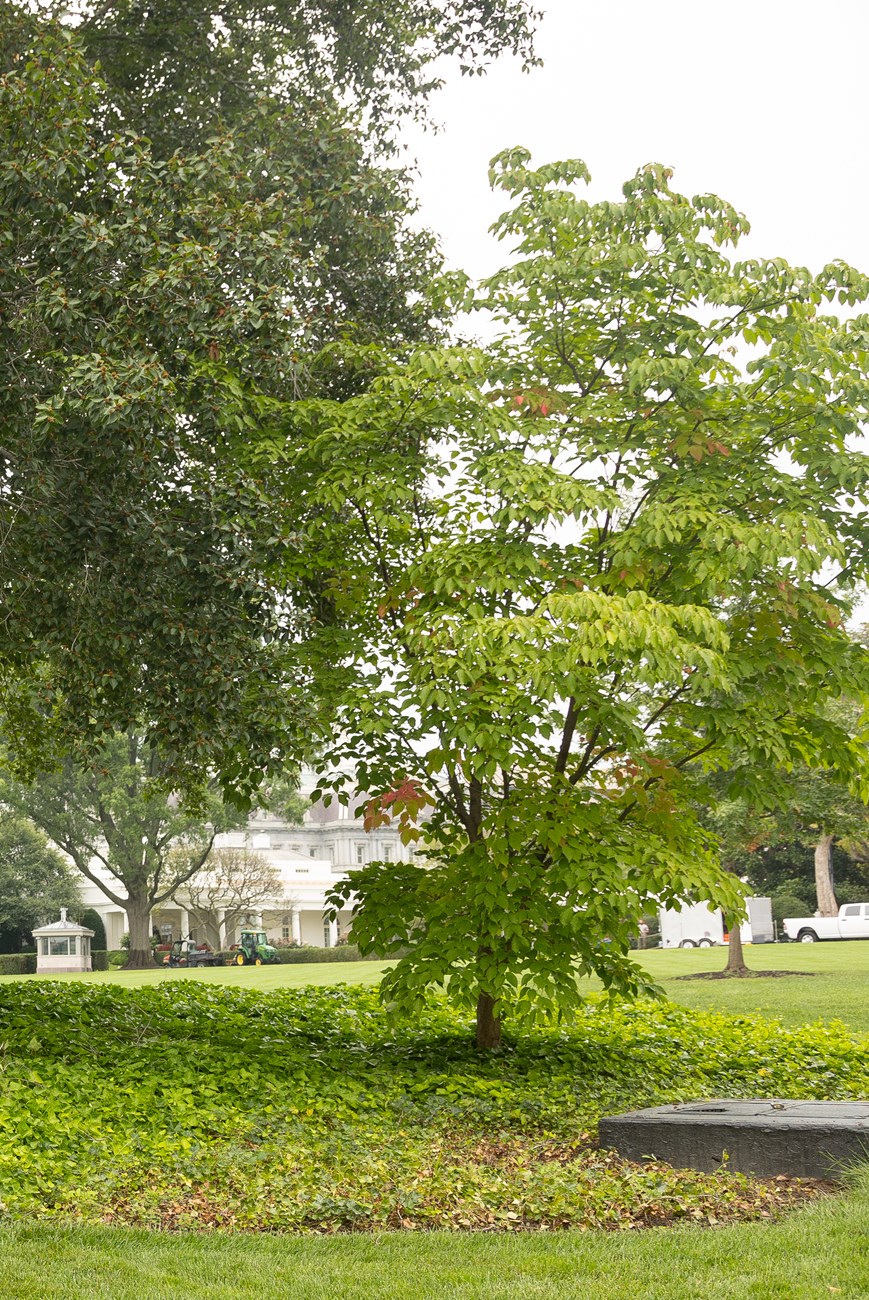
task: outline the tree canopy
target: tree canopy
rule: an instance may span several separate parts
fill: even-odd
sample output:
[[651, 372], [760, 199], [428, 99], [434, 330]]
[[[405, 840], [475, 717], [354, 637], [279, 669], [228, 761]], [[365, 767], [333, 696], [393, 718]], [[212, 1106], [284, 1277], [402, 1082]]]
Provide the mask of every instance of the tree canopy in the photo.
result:
[[576, 189], [588, 176], [578, 161], [533, 168], [527, 152], [515, 148], [495, 159], [491, 178], [512, 202], [495, 229], [516, 247], [508, 266], [479, 287], [451, 286], [464, 306], [493, 314], [503, 333], [488, 350], [421, 348], [383, 368], [366, 391], [347, 400], [300, 402], [287, 413], [282, 461], [297, 514], [335, 601], [360, 611], [357, 637], [325, 630], [323, 664], [344, 666], [353, 677], [337, 721], [343, 737], [331, 757], [338, 770], [352, 758], [359, 787], [379, 793], [369, 820], [399, 816], [425, 852], [412, 864], [372, 864], [336, 892], [361, 899], [353, 934], [364, 947], [408, 949], [384, 981], [384, 995], [406, 1010], [447, 979], [450, 996], [477, 1009], [479, 1042], [497, 1042], [500, 1017], [568, 1009], [578, 1001], [576, 973], [594, 972], [615, 992], [632, 992], [645, 982], [627, 948], [642, 910], [695, 894], [732, 913], [739, 905], [739, 889], [721, 868], [715, 839], [696, 819], [706, 773], [726, 772], [726, 793], [779, 798], [768, 782], [797, 762], [826, 767], [866, 791], [866, 748], [821, 707], [828, 698], [866, 693], [868, 656], [843, 630], [854, 585], [866, 576], [868, 462], [858, 442], [866, 410], [867, 317], [824, 314], [823, 303], [860, 304], [869, 290], [866, 277], [837, 262], [816, 275], [778, 260], [737, 262], [727, 251], [748, 228], [745, 218], [716, 196], [685, 197], [674, 190], [664, 167], [648, 166], [625, 185], [621, 200], [590, 203]]
[[425, 115], [428, 96], [441, 82], [434, 61], [448, 59], [465, 74], [480, 73], [499, 53], [512, 52], [527, 66], [535, 62], [531, 29], [540, 16], [525, 0], [453, 0], [435, 7], [420, 0], [405, 0], [400, 4], [338, 4], [325, 0], [276, 5], [258, 0], [196, 0], [192, 3], [89, 0], [80, 5], [41, 4], [43, 11], [65, 14], [114, 90], [117, 121], [153, 140], [159, 151], [206, 138], [216, 126], [247, 116], [263, 93], [294, 106], [343, 103], [360, 116], [381, 144], [400, 114]]
[[6, 810], [0, 816], [0, 952], [18, 952], [30, 938], [30, 933], [35, 926], [56, 919], [61, 907], [74, 908], [79, 902], [78, 885], [67, 862], [48, 842], [45, 835], [26, 818]]
[[[147, 724], [177, 784], [215, 768], [228, 788], [247, 795], [310, 731], [309, 679], [295, 652], [300, 619], [266, 577], [276, 555], [297, 543], [292, 516], [271, 495], [260, 469], [275, 402], [305, 395], [347, 392], [354, 378], [323, 346], [343, 338], [383, 345], [432, 336], [435, 311], [424, 290], [432, 265], [431, 239], [409, 229], [406, 178], [370, 161], [364, 138], [334, 97], [258, 98], [246, 113], [208, 131], [150, 141], [129, 106], [132, 90], [96, 66], [87, 22], [103, 30], [116, 9], [94, 10], [77, 35], [4, 0], [0, 5], [0, 416], [3, 421], [0, 596], [4, 629], [0, 659], [7, 736], [23, 771], [47, 764], [54, 752], [97, 745], [104, 730]], [[185, 83], [183, 29], [163, 28], [159, 72], [141, 82], [155, 121], [179, 124], [169, 101], [174, 76]], [[147, 60], [153, 47], [117, 30], [130, 78], [132, 50]], [[171, 21], [169, 8], [139, 13], [140, 23]], [[232, 78], [217, 59], [208, 76]], [[256, 26], [260, 55], [265, 47], [267, 27]]]
[[71, 859], [80, 873], [127, 914], [130, 936], [129, 967], [152, 966], [150, 913], [199, 871], [210, 852], [217, 833], [238, 823], [238, 814], [226, 809], [215, 795], [191, 811], [175, 796], [166, 797], [165, 762], [139, 731], [113, 734], [87, 769], [68, 758], [61, 770], [42, 774], [29, 785], [7, 778], [0, 789], [3, 803], [28, 817]]

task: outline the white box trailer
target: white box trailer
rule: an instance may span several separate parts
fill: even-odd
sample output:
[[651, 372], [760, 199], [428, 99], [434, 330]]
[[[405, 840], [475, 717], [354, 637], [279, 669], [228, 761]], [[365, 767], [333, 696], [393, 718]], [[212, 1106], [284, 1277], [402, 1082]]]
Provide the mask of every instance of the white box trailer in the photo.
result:
[[[705, 903], [687, 903], [680, 909], [661, 909], [659, 914], [661, 942], [661, 948], [678, 948], [723, 946], [726, 941], [723, 914]], [[746, 903], [749, 917], [739, 926], [743, 943], [773, 942], [774, 935], [770, 898], [747, 898]]]

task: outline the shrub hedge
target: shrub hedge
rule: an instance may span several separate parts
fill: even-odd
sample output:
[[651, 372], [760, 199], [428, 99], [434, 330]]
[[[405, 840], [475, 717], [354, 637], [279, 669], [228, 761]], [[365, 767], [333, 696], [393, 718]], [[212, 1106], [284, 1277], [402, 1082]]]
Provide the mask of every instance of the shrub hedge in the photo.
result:
[[[10, 975], [29, 974], [36, 974], [37, 964], [37, 957], [35, 953], [0, 954], [0, 974]], [[105, 951], [92, 951], [92, 968], [96, 971], [104, 971], [109, 969], [109, 954]]]
[[776, 923], [780, 926], [786, 917], [793, 918], [811, 915], [813, 910], [808, 910], [802, 900], [794, 895], [783, 893], [774, 893], [771, 897], [771, 904], [773, 917]]
[[36, 972], [36, 953], [18, 953], [14, 954], [0, 954], [0, 974], [12, 975], [23, 974], [31, 974]]
[[104, 924], [99, 914], [93, 909], [87, 909], [80, 918], [80, 923], [93, 931], [92, 946], [92, 951], [107, 951], [107, 939]]
[[[276, 950], [278, 964], [322, 963], [327, 962], [352, 962], [371, 959], [363, 956], [355, 945], [346, 944], [331, 948], [317, 947], [280, 948]], [[223, 951], [219, 954], [227, 964], [234, 964], [238, 949]]]

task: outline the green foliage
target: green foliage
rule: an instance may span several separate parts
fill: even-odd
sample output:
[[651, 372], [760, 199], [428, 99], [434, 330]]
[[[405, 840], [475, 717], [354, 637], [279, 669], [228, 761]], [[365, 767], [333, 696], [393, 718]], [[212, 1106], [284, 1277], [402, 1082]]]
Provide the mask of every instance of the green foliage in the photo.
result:
[[79, 901], [78, 886], [66, 861], [48, 842], [45, 834], [24, 815], [16, 815], [7, 810], [0, 813], [0, 947], [7, 952], [18, 952], [29, 939], [34, 926], [57, 918], [61, 907], [75, 908]]
[[285, 444], [274, 451], [308, 542], [298, 551], [297, 581], [327, 583], [337, 608], [356, 611], [357, 635], [321, 628], [320, 664], [334, 687], [338, 664], [355, 666], [335, 723], [340, 740], [324, 761], [323, 787], [341, 791], [350, 760], [359, 786], [372, 794], [370, 825], [393, 820], [423, 851], [412, 864], [373, 864], [336, 889], [333, 901], [361, 900], [352, 935], [363, 951], [409, 948], [383, 985], [388, 1002], [416, 1014], [428, 990], [448, 982], [449, 997], [498, 1016], [554, 1015], [578, 1004], [575, 974], [592, 971], [617, 992], [635, 993], [644, 980], [626, 950], [642, 913], [690, 894], [736, 914], [739, 890], [722, 869], [716, 840], [695, 814], [712, 797], [707, 778], [724, 772], [723, 795], [764, 809], [784, 806], [794, 766], [819, 767], [861, 795], [867, 790], [867, 750], [860, 737], [825, 707], [831, 698], [861, 696], [869, 687], [869, 654], [843, 630], [855, 584], [866, 576], [869, 463], [859, 441], [867, 412], [865, 369], [869, 318], [825, 315], [825, 304], [862, 305], [869, 291], [866, 277], [837, 262], [815, 275], [779, 260], [736, 262], [727, 251], [748, 228], [744, 218], [716, 196], [687, 197], [672, 189], [668, 170], [650, 165], [628, 181], [618, 202], [587, 203], [576, 191], [587, 171], [577, 160], [534, 169], [526, 151], [515, 148], [493, 161], [492, 181], [513, 203], [494, 229], [515, 246], [512, 261], [475, 291], [457, 277], [442, 286], [455, 303], [492, 313], [504, 333], [488, 350], [430, 348], [381, 362], [368, 389], [343, 401], [298, 402], [285, 414]]
[[[356, 945], [343, 944], [332, 948], [319, 947], [303, 945], [296, 947], [279, 947], [274, 950], [275, 963], [284, 965], [366, 961]], [[225, 962], [231, 963], [237, 955], [237, 950], [227, 950], [220, 953]]]
[[[305, 669], [296, 644], [306, 625], [300, 606], [283, 601], [268, 579], [276, 559], [298, 543], [292, 522], [261, 473], [260, 441], [267, 440], [277, 400], [354, 386], [342, 367], [314, 364], [325, 345], [350, 336], [358, 343], [428, 338], [436, 315], [424, 290], [433, 259], [431, 238], [409, 229], [407, 179], [371, 161], [358, 128], [334, 95], [321, 99], [297, 82], [294, 100], [258, 98], [277, 60], [292, 78], [293, 54], [269, 40], [306, 33], [305, 21], [260, 23], [258, 11], [222, 6], [216, 28], [164, 6], [146, 16], [95, 6], [77, 34], [8, 0], [0, 0], [0, 225], [3, 253], [0, 413], [3, 426], [5, 634], [0, 676], [8, 742], [22, 772], [52, 763], [59, 748], [96, 749], [106, 728], [145, 724], [171, 764], [171, 789], [189, 785], [209, 769], [240, 797], [251, 798], [263, 778], [296, 757], [314, 728]], [[463, 49], [463, 33], [483, 50], [511, 42], [504, 28], [486, 38], [477, 20], [500, 9], [489, 2], [456, 10], [441, 48]], [[209, 84], [198, 104], [208, 123], [180, 114], [172, 92], [188, 85], [189, 55]], [[218, 123], [212, 101], [236, 94], [235, 60], [259, 68], [260, 82]], [[244, 28], [249, 39], [217, 49], [212, 38]], [[423, 37], [417, 13], [411, 47]]]
[[304, 946], [292, 948], [280, 948], [276, 950], [279, 962], [287, 964], [331, 962], [352, 962], [366, 959], [355, 944], [342, 944], [331, 948]]
[[84, 769], [69, 757], [58, 770], [43, 774], [27, 785], [9, 776], [0, 785], [2, 801], [30, 817], [72, 860], [79, 871], [127, 913], [132, 937], [130, 962], [151, 964], [149, 912], [171, 897], [179, 887], [199, 870], [212, 848], [215, 835], [239, 822], [239, 813], [224, 806], [214, 791], [201, 790], [192, 809], [184, 800], [166, 795], [165, 779], [172, 766], [141, 732], [131, 731], [105, 737], [90, 766]]
[[770, 895], [773, 919], [780, 926], [785, 918], [794, 918], [814, 914], [814, 904], [808, 904], [803, 898], [784, 892], [778, 892]]
[[299, 793], [298, 779], [282, 775], [264, 783], [259, 792], [259, 802], [263, 807], [289, 825], [301, 825], [310, 806], [310, 800]]
[[185, 979], [137, 990], [102, 983], [35, 981], [0, 986], [0, 1039], [4, 1044], [4, 1088], [0, 1106], [6, 1139], [0, 1152], [0, 1196], [13, 1215], [159, 1226], [323, 1230], [387, 1227], [625, 1226], [663, 1217], [762, 1213], [769, 1207], [768, 1190], [735, 1175], [701, 1175], [657, 1165], [635, 1168], [595, 1149], [588, 1139], [599, 1114], [615, 1108], [715, 1095], [849, 1098], [866, 1094], [866, 1046], [839, 1026], [812, 1025], [795, 1032], [757, 1019], [693, 1013], [672, 1005], [586, 1005], [575, 1026], [511, 1038], [497, 1059], [476, 1055], [465, 1023], [440, 1000], [414, 1026], [390, 1024], [371, 991], [341, 988], [262, 994]]
[[94, 909], [88, 909], [80, 916], [80, 924], [94, 931], [91, 941], [91, 952], [97, 951], [105, 954], [107, 949], [107, 943], [105, 929], [101, 916]]
[[153, 138], [164, 151], [213, 134], [215, 126], [251, 113], [264, 91], [299, 111], [312, 103], [322, 107], [339, 99], [363, 111], [370, 131], [380, 143], [401, 114], [424, 114], [426, 95], [440, 83], [430, 65], [444, 56], [458, 60], [462, 73], [483, 72], [486, 63], [506, 49], [520, 56], [526, 65], [535, 62], [529, 27], [539, 16], [525, 0], [454, 0], [435, 6], [416, 0], [397, 6], [380, 3], [337, 6], [326, 1], [277, 7], [258, 0], [199, 0], [181, 7], [173, 0], [161, 0], [143, 10], [129, 0], [114, 5], [95, 0], [80, 6], [78, 33], [118, 95], [119, 120], [128, 128]]
[[[341, 944], [331, 948], [304, 945], [291, 947], [278, 947], [274, 949], [274, 959], [276, 964], [290, 965], [332, 963], [349, 963], [368, 960], [354, 944]], [[231, 964], [238, 955], [238, 949], [230, 949], [219, 953], [224, 961]]]
[[37, 958], [35, 953], [6, 953], [0, 955], [0, 974], [10, 975], [32, 974], [36, 972], [36, 966]]

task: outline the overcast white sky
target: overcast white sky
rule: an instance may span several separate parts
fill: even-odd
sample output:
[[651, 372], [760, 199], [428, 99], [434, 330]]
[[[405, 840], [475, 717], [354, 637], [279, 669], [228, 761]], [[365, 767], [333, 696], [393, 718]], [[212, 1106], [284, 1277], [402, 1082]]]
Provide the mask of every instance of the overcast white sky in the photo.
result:
[[[618, 199], [623, 181], [648, 161], [662, 162], [674, 169], [673, 186], [690, 195], [711, 191], [730, 201], [749, 218], [753, 232], [739, 247], [739, 256], [778, 256], [815, 270], [838, 257], [869, 273], [869, 0], [731, 0], [724, 5], [692, 0], [538, 0], [546, 11], [536, 42], [545, 66], [523, 76], [517, 62], [503, 58], [484, 77], [462, 78], [453, 74], [431, 104], [441, 132], [407, 131], [407, 145], [418, 161], [422, 223], [439, 233], [448, 264], [482, 277], [505, 263], [508, 251], [486, 232], [506, 203], [487, 188], [487, 161], [503, 147], [527, 145], [537, 162], [580, 156], [594, 178], [589, 197]], [[869, 598], [858, 606], [857, 621], [869, 621]]]
[[481, 79], [453, 76], [431, 105], [444, 130], [437, 135], [410, 132], [407, 140], [420, 165], [418, 188], [424, 222], [440, 234], [449, 263], [481, 276], [501, 265], [505, 252], [485, 231], [504, 204], [487, 190], [487, 160], [505, 146], [527, 145], [538, 162], [579, 156], [589, 165], [593, 178], [592, 197], [618, 197], [622, 182], [644, 163], [657, 160], [675, 168], [674, 185], [690, 195], [712, 190], [749, 216], [753, 235], [739, 249], [745, 255], [780, 256], [815, 269], [838, 256], [869, 272], [869, 92], [869, 0], [731, 0], [726, 5], [690, 0], [540, 0], [547, 12], [537, 36], [544, 67], [523, 76], [516, 62], [504, 58]]

